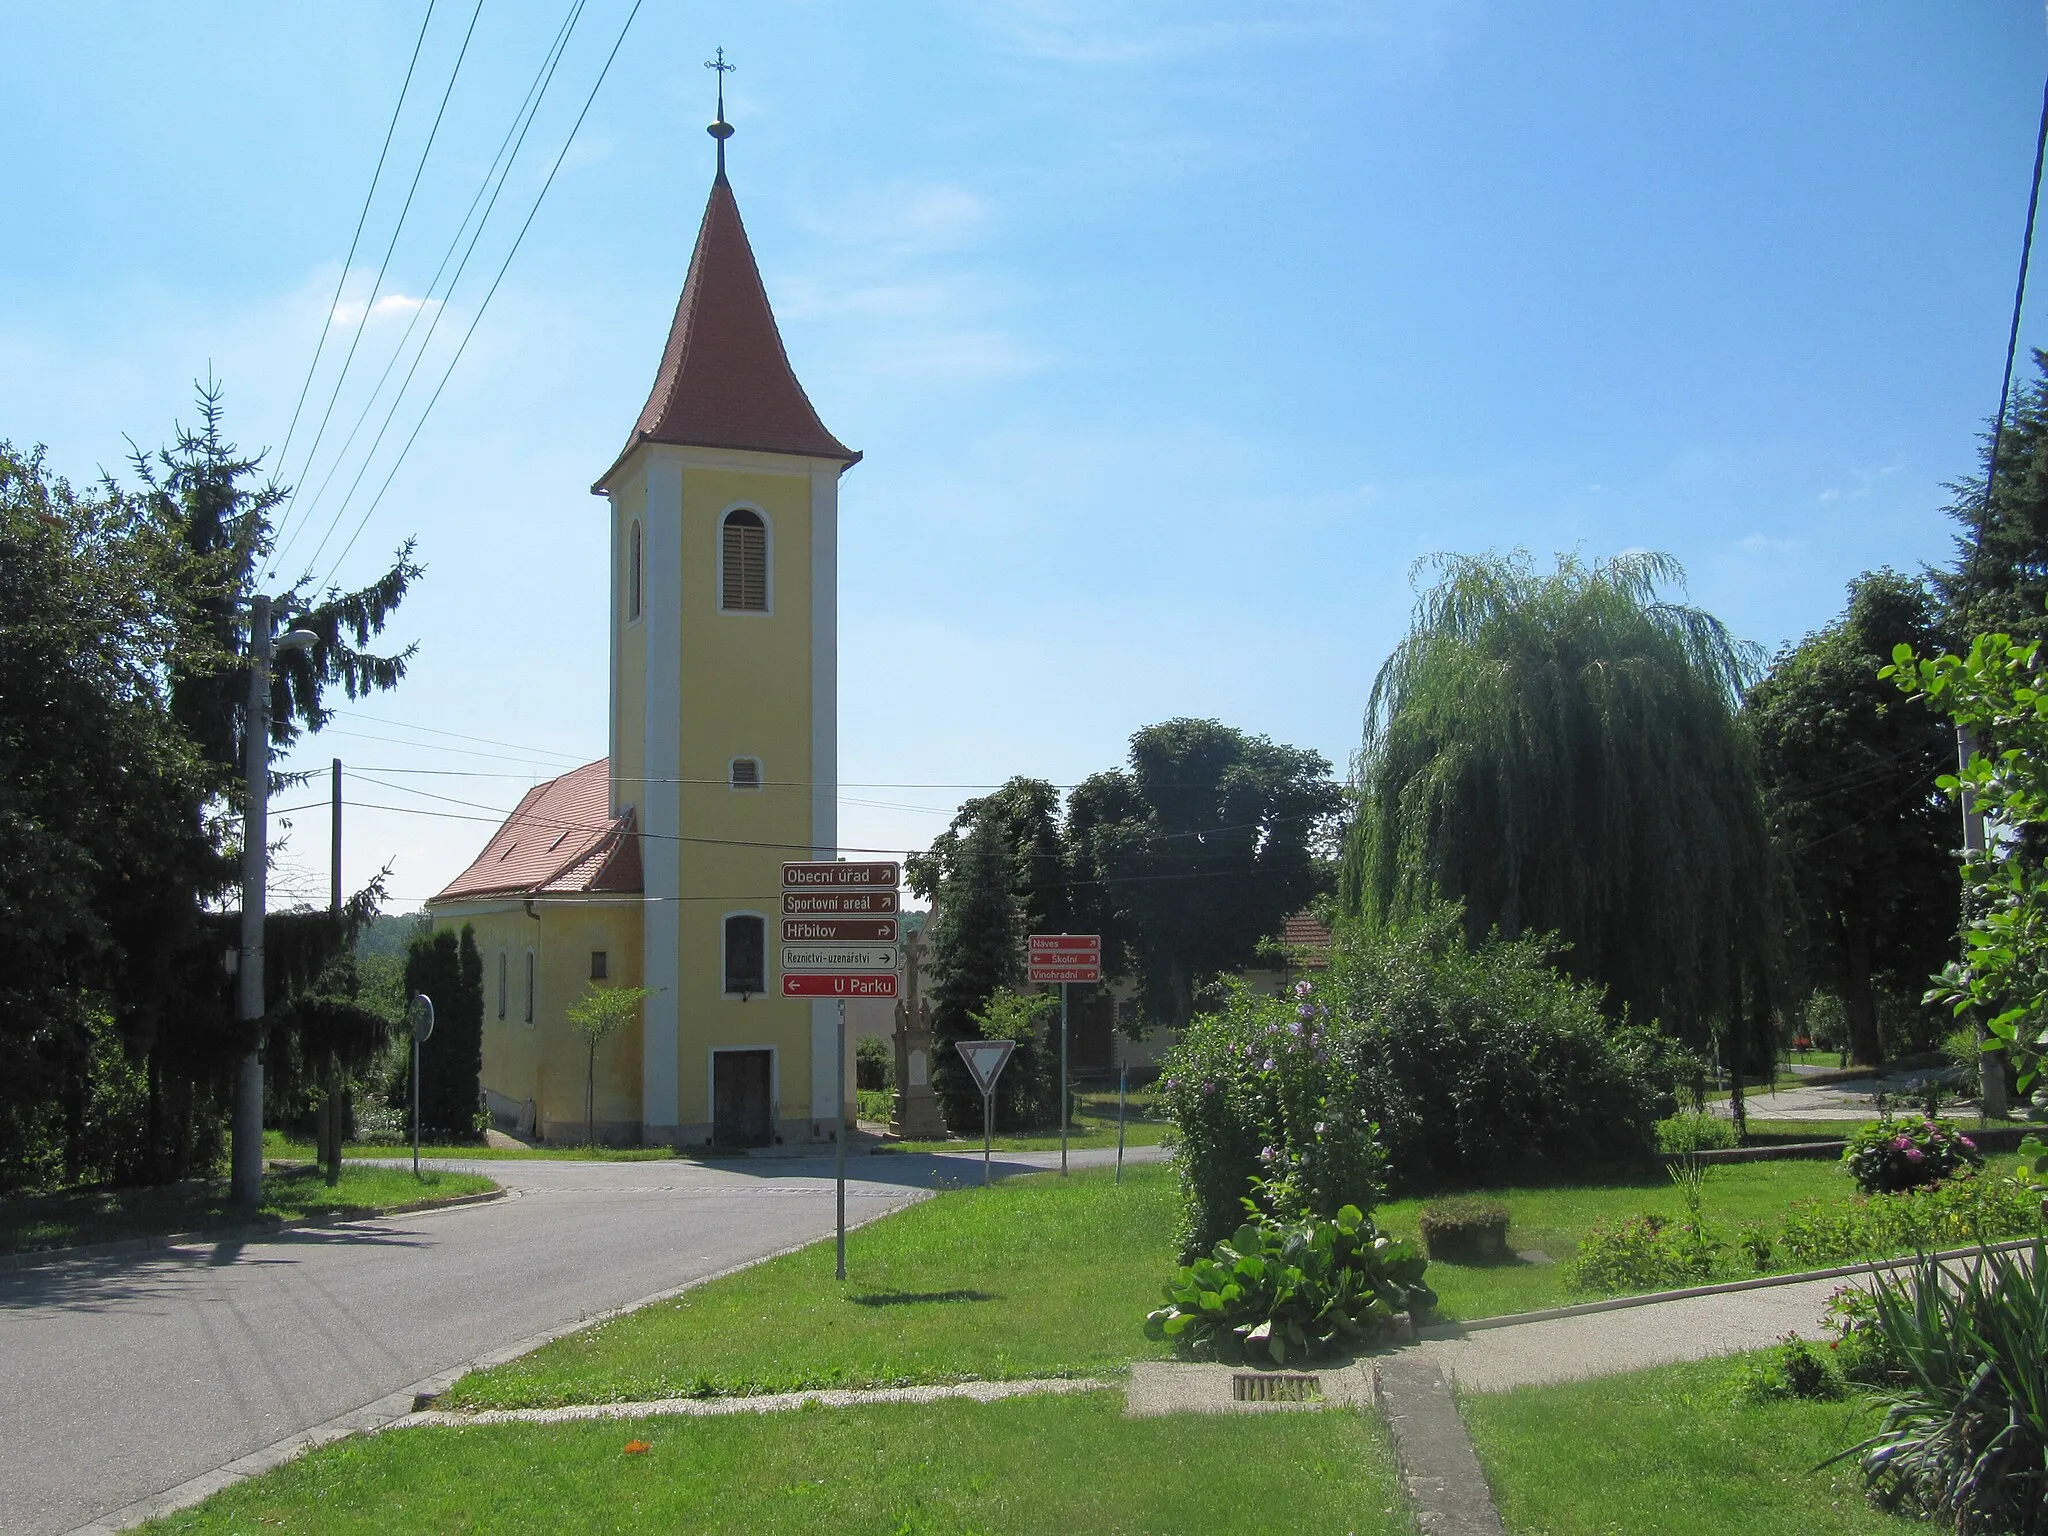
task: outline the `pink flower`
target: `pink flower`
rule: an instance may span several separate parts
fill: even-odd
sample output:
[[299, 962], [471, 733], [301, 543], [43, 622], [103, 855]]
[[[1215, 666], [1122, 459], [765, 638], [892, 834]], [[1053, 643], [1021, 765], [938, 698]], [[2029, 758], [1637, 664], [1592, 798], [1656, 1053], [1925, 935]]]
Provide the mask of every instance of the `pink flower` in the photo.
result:
[[1975, 1150], [1975, 1143], [1968, 1137], [1959, 1135], [1956, 1139], [1961, 1146], [1967, 1149]]
[[1908, 1162], [1917, 1163], [1924, 1161], [1924, 1154], [1917, 1148], [1910, 1147], [1904, 1152]]
[[1902, 1135], [1895, 1138], [1892, 1144], [1895, 1150], [1908, 1150], [1911, 1146], [1909, 1139]]

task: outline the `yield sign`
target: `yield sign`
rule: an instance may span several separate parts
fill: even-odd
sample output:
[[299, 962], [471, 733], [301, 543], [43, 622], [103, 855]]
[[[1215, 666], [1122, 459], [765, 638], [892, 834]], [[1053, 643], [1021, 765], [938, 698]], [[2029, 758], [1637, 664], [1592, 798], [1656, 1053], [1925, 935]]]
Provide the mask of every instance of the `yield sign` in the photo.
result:
[[956, 1042], [956, 1048], [963, 1059], [984, 1097], [992, 1093], [996, 1080], [1014, 1049], [1015, 1042], [1011, 1040], [964, 1040]]

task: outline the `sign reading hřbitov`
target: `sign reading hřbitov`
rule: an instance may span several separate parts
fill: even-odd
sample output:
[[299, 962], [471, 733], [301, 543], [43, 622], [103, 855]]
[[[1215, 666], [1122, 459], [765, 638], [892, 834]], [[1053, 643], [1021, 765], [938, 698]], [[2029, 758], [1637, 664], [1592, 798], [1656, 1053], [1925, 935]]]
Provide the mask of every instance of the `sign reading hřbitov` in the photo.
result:
[[782, 943], [872, 943], [895, 944], [900, 937], [896, 918], [840, 917], [814, 918], [785, 916], [781, 922]]
[[1033, 983], [1099, 983], [1101, 979], [1101, 939], [1100, 935], [1037, 934], [1027, 937], [1027, 979]]

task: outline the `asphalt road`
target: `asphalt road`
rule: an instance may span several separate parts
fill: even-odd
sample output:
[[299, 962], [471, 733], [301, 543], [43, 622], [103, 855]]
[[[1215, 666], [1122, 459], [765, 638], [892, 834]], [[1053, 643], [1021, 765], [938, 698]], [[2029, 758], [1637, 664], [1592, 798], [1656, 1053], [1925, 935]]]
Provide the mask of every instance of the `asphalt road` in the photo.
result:
[[[494, 1176], [512, 1195], [487, 1204], [245, 1240], [39, 1265], [0, 1276], [0, 1532], [67, 1532], [521, 1340], [833, 1232], [834, 1190], [830, 1158], [714, 1164], [499, 1161], [459, 1164]], [[936, 1183], [978, 1181], [980, 1158], [884, 1156], [849, 1160], [848, 1221], [857, 1222], [910, 1202]], [[999, 1157], [998, 1173], [1057, 1166], [1057, 1153]], [[1076, 1166], [1115, 1155], [1075, 1153]]]

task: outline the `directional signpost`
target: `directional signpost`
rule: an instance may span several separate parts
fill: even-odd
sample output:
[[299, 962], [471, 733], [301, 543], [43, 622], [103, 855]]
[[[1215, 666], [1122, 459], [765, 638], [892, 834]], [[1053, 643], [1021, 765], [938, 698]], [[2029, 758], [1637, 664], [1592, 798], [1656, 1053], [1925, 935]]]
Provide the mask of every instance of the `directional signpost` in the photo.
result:
[[802, 861], [782, 864], [781, 983], [783, 997], [838, 1000], [836, 1105], [834, 1110], [837, 1196], [837, 1278], [845, 1279], [846, 999], [850, 997], [895, 998], [900, 956], [896, 918], [901, 867], [895, 862]]
[[992, 1139], [992, 1102], [996, 1081], [1015, 1047], [1014, 1040], [958, 1040], [956, 1047], [984, 1098], [984, 1186], [989, 1185]]
[[1067, 1174], [1069, 1111], [1068, 1034], [1068, 984], [1101, 982], [1101, 935], [1061, 934], [1032, 934], [1027, 941], [1027, 979], [1034, 983], [1059, 983], [1061, 991], [1060, 1048], [1060, 1082], [1061, 1173]]

